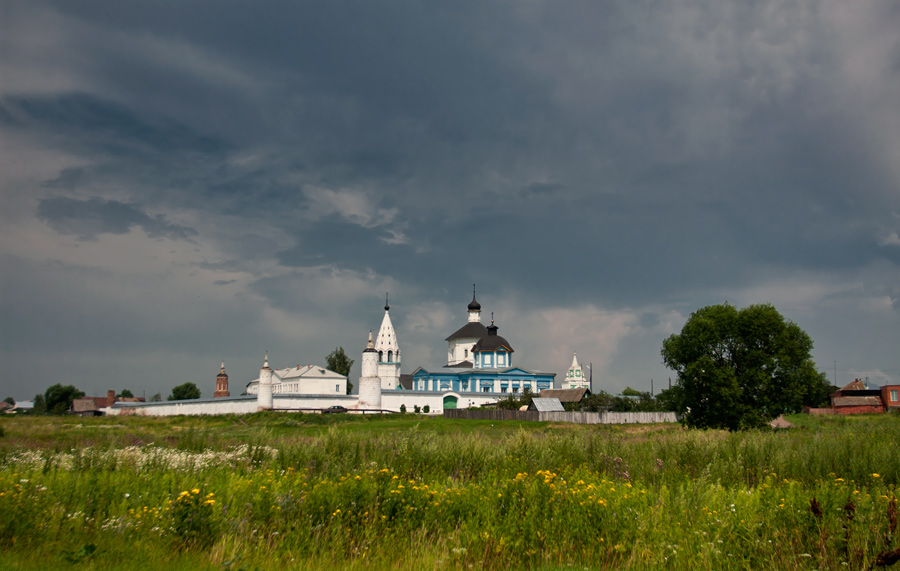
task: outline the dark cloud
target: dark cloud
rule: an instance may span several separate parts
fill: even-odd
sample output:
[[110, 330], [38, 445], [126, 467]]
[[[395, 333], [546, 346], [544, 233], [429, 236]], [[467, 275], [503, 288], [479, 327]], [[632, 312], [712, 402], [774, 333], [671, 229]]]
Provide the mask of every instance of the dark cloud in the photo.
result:
[[87, 179], [85, 169], [78, 167], [64, 168], [56, 178], [47, 180], [41, 183], [41, 186], [48, 188], [57, 188], [71, 190], [83, 185]]
[[[195, 240], [194, 258], [168, 252], [172, 263], [157, 270], [204, 287], [197, 294], [285, 316], [278, 333], [285, 347], [296, 341], [290, 321], [313, 321], [350, 336], [362, 320], [376, 320], [386, 281], [400, 287], [397, 308], [452, 299], [476, 280], [495, 298], [514, 297], [520, 308], [589, 306], [633, 313], [641, 345], [609, 371], [643, 367], [646, 354], [658, 365], [658, 344], [672, 315], [743, 295], [757, 303], [780, 295], [793, 310], [852, 318], [858, 312], [880, 314], [872, 330], [893, 331], [896, 306], [900, 248], [884, 240], [899, 231], [898, 169], [897, 57], [899, 13], [888, 1], [844, 11], [839, 4], [709, 3], [508, 3], [472, 0], [441, 6], [343, 1], [315, 4], [270, 1], [248, 13], [245, 7], [187, 2], [138, 5], [97, 1], [10, 2], [9, 49], [4, 53], [0, 124], [18, 159], [34, 157], [36, 165], [3, 165], [2, 192], [29, 206], [38, 195], [37, 217], [58, 234], [84, 241], [141, 229], [154, 239]], [[72, 270], [51, 267], [6, 278], [26, 298], [30, 279], [63, 284]], [[823, 351], [841, 352], [849, 343], [818, 317]], [[215, 328], [197, 326], [211, 352], [225, 321], [211, 317]], [[76, 310], [52, 306], [59, 318], [77, 323]], [[42, 47], [14, 36], [41, 31]], [[796, 301], [792, 279], [810, 282], [796, 288], [813, 301]], [[176, 314], [192, 304], [181, 299], [171, 303]], [[48, 318], [38, 304], [30, 304], [39, 320]], [[134, 270], [107, 268], [115, 278]], [[277, 335], [250, 327], [253, 336]]]
[[206, 153], [221, 151], [226, 147], [224, 143], [211, 137], [200, 135], [183, 125], [166, 118], [142, 118], [126, 107], [83, 93], [68, 93], [57, 95], [5, 95], [0, 102], [5, 127], [37, 133], [53, 134], [51, 138], [67, 144], [70, 149], [79, 151], [98, 150], [116, 156], [153, 153], [183, 153], [187, 152]]
[[150, 216], [137, 205], [96, 198], [80, 200], [63, 197], [40, 199], [37, 216], [60, 234], [75, 235], [81, 240], [95, 240], [99, 234], [126, 234], [135, 226], [142, 228], [149, 237], [191, 241], [198, 233], [191, 228], [169, 223], [163, 215]]

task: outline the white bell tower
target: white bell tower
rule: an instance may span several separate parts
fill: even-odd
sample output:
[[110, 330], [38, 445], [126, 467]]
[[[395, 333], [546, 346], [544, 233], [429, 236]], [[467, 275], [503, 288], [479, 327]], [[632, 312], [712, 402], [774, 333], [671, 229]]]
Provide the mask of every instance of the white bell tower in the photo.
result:
[[378, 356], [378, 376], [381, 380], [382, 388], [386, 390], [398, 389], [399, 385], [401, 362], [400, 347], [390, 318], [388, 298], [386, 293], [385, 312], [384, 317], [375, 342], [374, 348]]

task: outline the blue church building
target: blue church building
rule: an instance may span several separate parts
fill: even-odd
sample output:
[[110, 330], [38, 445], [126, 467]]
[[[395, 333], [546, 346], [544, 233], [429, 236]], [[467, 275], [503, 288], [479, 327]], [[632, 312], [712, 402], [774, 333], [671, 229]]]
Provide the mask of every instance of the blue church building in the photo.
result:
[[536, 394], [541, 390], [554, 388], [555, 373], [546, 373], [513, 366], [513, 348], [506, 339], [498, 334], [498, 328], [492, 319], [490, 325], [486, 327], [480, 322], [481, 306], [474, 296], [468, 307], [468, 322], [446, 339], [448, 343], [448, 364], [434, 371], [419, 366], [412, 375], [412, 391], [451, 392], [463, 397], [467, 393], [471, 395], [502, 397], [529, 389]]

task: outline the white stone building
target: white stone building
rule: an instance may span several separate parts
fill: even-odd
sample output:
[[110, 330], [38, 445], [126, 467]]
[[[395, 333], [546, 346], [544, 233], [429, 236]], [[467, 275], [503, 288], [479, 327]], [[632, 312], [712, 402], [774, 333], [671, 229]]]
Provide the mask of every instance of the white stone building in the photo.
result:
[[[307, 364], [294, 367], [272, 370], [272, 394], [277, 395], [283, 394], [300, 395], [345, 395], [347, 387], [347, 377], [323, 367]], [[259, 391], [260, 379], [258, 378], [246, 384], [246, 395], [257, 395]], [[268, 353], [265, 361], [268, 363]]]

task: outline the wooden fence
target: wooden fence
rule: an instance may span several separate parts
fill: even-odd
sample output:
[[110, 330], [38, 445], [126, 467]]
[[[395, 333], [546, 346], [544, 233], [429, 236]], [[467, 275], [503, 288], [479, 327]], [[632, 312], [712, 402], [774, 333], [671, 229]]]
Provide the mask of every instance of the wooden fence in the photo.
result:
[[582, 424], [632, 424], [673, 423], [678, 421], [675, 412], [553, 412], [521, 411], [497, 409], [444, 409], [443, 414], [445, 418], [476, 420], [493, 420], [497, 421], [510, 420], [545, 422], [560, 422]]

